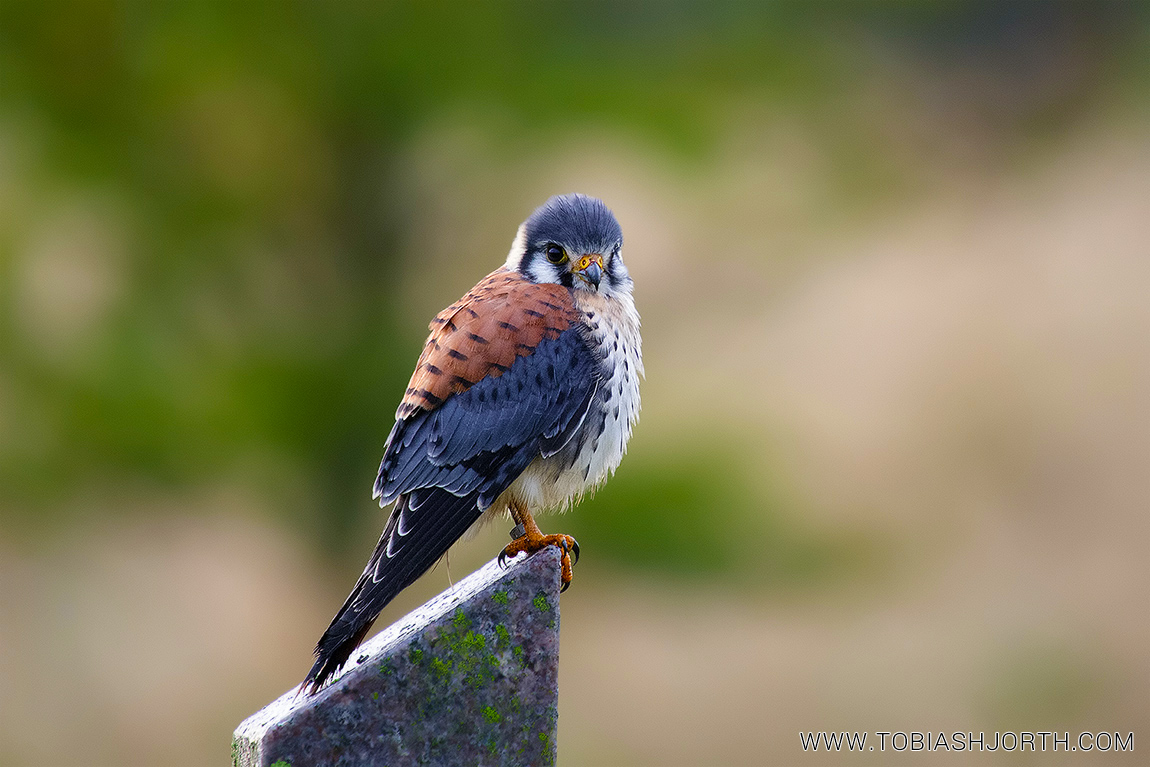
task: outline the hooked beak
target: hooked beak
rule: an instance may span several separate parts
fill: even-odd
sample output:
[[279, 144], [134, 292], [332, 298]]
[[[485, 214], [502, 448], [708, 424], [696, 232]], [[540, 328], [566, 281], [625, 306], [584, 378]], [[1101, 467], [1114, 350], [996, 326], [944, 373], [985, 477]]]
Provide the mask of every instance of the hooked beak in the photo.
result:
[[602, 279], [603, 269], [603, 263], [601, 254], [591, 254], [581, 257], [572, 271], [581, 277], [597, 289]]

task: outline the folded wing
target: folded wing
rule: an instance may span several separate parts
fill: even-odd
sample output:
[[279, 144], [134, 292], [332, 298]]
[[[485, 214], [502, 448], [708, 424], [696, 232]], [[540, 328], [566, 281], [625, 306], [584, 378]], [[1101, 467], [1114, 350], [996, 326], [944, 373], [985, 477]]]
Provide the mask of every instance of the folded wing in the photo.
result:
[[598, 387], [597, 364], [585, 341], [567, 289], [557, 285], [535, 285], [513, 272], [498, 270], [437, 317], [387, 443], [373, 492], [382, 504], [395, 503], [377, 547], [351, 593], [316, 647], [317, 660], [303, 684], [316, 691], [350, 656], [385, 605], [432, 566], [537, 456], [557, 453], [578, 431]]

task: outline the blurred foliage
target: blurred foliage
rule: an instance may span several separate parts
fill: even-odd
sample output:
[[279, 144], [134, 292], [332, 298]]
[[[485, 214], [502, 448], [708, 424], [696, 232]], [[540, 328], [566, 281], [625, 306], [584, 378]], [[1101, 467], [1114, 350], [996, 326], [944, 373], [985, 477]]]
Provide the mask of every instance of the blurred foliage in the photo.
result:
[[[824, 584], [828, 578], [872, 570], [881, 553], [876, 542], [859, 530], [816, 530], [801, 523], [802, 503], [793, 497], [782, 477], [763, 477], [762, 451], [739, 437], [699, 441], [698, 435], [636, 450], [627, 459], [625, 477], [614, 478], [595, 494], [594, 501], [581, 504], [579, 513], [563, 519], [563, 528], [574, 534], [598, 558], [633, 570], [650, 572], [663, 579], [734, 578], [746, 583], [786, 586]], [[746, 478], [759, 474], [758, 483], [749, 483]]]
[[1104, 669], [1105, 654], [1092, 647], [1091, 653], [1038, 636], [1015, 637], [1016, 644], [1000, 649], [1000, 657], [995, 658], [991, 677], [993, 681], [982, 693], [981, 705], [987, 717], [998, 723], [1010, 722], [1012, 726], [1028, 726], [1042, 721], [1042, 726], [1070, 727], [1075, 722], [1088, 721], [1094, 708], [1113, 695], [1122, 683]]
[[[176, 491], [221, 480], [253, 485], [289, 518], [312, 529], [327, 549], [339, 551], [357, 516], [374, 512], [365, 495], [418, 342], [386, 297], [402, 265], [400, 248], [411, 203], [395, 166], [404, 146], [438, 115], [462, 106], [497, 115], [501, 142], [544, 141], [587, 123], [622, 128], [688, 162], [709, 152], [720, 115], [735, 101], [775, 104], [809, 117], [809, 129], [867, 185], [866, 163], [883, 140], [855, 126], [820, 119], [820, 106], [854, 88], [857, 64], [841, 44], [844, 25], [869, 34], [957, 40], [959, 50], [982, 52], [1028, 26], [1016, 6], [980, 3], [848, 7], [784, 3], [651, 4], [191, 2], [124, 2], [3, 3], [0, 7], [0, 503], [5, 525], [60, 520], [77, 498], [109, 497], [140, 484]], [[634, 460], [588, 510], [583, 532], [626, 561], [658, 567], [672, 560], [704, 573], [733, 557], [729, 539], [760, 504], [721, 454], [696, 452], [662, 462]], [[789, 533], [780, 526], [762, 531], [766, 549], [792, 552], [781, 568], [819, 570], [826, 550], [779, 544]], [[1056, 22], [1112, 28], [1136, 10], [1083, 11], [1070, 4], [1050, 15]]]

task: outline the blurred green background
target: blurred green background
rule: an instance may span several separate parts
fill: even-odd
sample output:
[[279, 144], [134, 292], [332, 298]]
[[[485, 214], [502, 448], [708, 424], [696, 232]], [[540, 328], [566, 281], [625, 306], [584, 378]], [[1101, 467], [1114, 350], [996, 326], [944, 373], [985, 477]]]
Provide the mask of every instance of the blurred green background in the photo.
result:
[[[384, 520], [369, 498], [381, 449], [431, 316], [501, 263], [519, 222], [548, 195], [576, 190], [602, 197], [620, 217], [645, 330], [644, 415], [618, 476], [571, 514], [542, 526], [578, 535], [585, 554], [564, 608], [560, 758], [564, 764], [645, 765], [839, 761], [800, 753], [797, 730], [1143, 730], [1150, 721], [1150, 566], [1146, 565], [1150, 443], [1150, 12], [1138, 3], [632, 4], [6, 2], [0, 8], [0, 636], [0, 763], [215, 764], [227, 762], [232, 727], [303, 677], [311, 647], [360, 570]], [[381, 626], [495, 555], [507, 531], [486, 529], [386, 610]]]

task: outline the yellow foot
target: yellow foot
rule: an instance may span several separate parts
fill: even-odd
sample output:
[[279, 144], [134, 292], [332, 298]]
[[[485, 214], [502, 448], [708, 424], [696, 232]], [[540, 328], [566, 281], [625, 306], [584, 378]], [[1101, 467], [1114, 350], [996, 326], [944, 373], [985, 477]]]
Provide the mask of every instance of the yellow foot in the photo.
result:
[[[549, 546], [556, 546], [562, 551], [561, 560], [562, 565], [561, 576], [561, 593], [569, 587], [573, 576], [573, 564], [579, 560], [579, 546], [576, 539], [569, 535], [561, 534], [543, 535], [535, 525], [531, 524], [524, 530], [523, 525], [515, 529], [513, 534], [523, 531], [521, 535], [508, 544], [498, 557], [499, 564], [505, 567], [506, 560], [512, 558], [523, 552], [532, 554]], [[574, 561], [570, 555], [574, 554]]]

